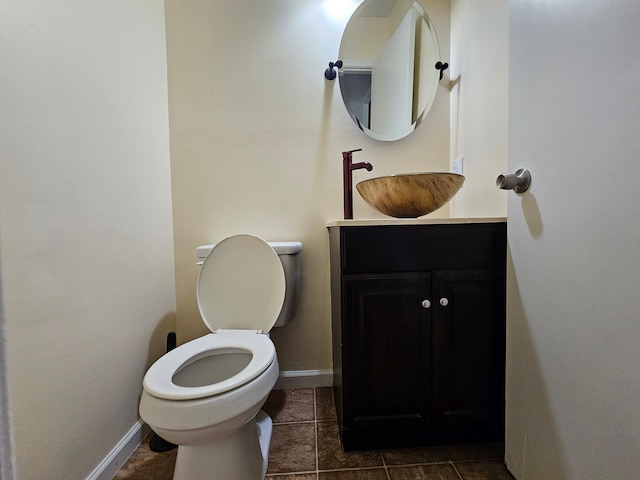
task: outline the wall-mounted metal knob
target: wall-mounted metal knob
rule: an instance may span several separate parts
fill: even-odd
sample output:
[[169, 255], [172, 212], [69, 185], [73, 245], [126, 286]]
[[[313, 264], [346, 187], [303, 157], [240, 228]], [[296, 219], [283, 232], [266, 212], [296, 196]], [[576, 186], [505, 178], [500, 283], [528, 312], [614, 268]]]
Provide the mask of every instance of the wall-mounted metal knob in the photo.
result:
[[336, 62], [329, 62], [328, 67], [329, 68], [325, 69], [324, 76], [327, 80], [334, 80], [337, 76], [335, 68], [339, 69], [343, 67], [343, 62], [340, 60], [336, 60]]
[[439, 302], [441, 306], [445, 307], [448, 306], [449, 302], [447, 298], [443, 297], [444, 298], [441, 298]]
[[428, 309], [430, 308], [431, 304], [430, 300], [426, 299], [424, 300], [423, 300], [421, 304], [423, 308]]
[[524, 193], [529, 189], [531, 182], [531, 177], [530, 172], [526, 169], [519, 169], [514, 173], [505, 173], [498, 176], [496, 180], [496, 186], [501, 189], [509, 190], [513, 190], [517, 193]]

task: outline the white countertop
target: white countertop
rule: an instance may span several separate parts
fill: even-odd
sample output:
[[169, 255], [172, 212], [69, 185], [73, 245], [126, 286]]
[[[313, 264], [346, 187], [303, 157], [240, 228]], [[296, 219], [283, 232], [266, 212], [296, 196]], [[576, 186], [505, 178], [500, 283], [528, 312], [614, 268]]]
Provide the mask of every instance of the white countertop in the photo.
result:
[[326, 227], [364, 226], [381, 226], [404, 225], [426, 225], [449, 224], [491, 223], [507, 222], [507, 217], [465, 217], [463, 218], [435, 218], [399, 219], [395, 218], [381, 219], [362, 219], [338, 220], [328, 223]]

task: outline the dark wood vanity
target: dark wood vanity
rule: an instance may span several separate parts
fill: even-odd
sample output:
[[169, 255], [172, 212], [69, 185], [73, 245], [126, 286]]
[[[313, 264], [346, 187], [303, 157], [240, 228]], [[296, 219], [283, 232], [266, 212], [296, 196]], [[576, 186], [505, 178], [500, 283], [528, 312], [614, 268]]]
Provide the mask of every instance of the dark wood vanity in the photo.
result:
[[452, 443], [501, 441], [504, 437], [505, 287], [506, 248], [506, 222], [497, 220], [476, 223], [353, 225], [343, 222], [329, 228], [330, 240], [334, 393], [343, 448], [349, 450], [404, 447]]

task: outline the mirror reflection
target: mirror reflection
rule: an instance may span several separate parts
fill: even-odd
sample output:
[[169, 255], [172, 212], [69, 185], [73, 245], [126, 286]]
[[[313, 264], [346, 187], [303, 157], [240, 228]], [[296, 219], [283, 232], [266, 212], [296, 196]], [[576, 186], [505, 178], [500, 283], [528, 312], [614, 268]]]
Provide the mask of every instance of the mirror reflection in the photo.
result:
[[418, 2], [413, 0], [365, 0], [354, 13], [346, 26], [341, 42], [339, 56], [344, 65], [339, 73], [340, 88], [345, 105], [350, 115], [361, 130], [374, 139], [388, 141], [401, 139], [416, 129], [428, 112], [434, 100], [439, 80], [439, 71], [434, 67], [439, 58], [438, 43], [434, 28], [426, 12]]

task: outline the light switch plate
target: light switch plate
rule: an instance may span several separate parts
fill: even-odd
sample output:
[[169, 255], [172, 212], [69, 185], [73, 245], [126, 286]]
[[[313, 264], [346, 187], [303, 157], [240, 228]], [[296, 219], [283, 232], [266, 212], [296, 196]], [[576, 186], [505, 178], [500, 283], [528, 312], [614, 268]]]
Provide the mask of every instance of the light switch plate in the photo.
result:
[[463, 157], [460, 157], [455, 160], [451, 162], [451, 172], [454, 173], [458, 174], [463, 175]]

